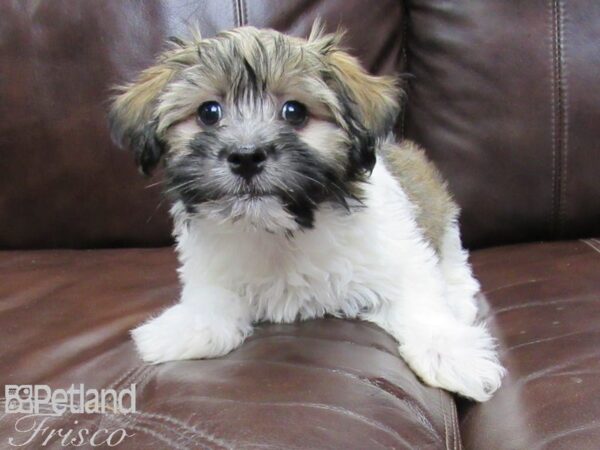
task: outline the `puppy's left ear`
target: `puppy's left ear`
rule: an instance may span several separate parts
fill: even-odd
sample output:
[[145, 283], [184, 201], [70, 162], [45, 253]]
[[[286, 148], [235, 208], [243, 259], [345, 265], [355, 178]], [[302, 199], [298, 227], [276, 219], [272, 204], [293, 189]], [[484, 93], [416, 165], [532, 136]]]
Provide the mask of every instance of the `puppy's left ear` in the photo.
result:
[[332, 90], [336, 93], [341, 109], [338, 119], [342, 126], [346, 127], [352, 136], [358, 139], [359, 154], [357, 163], [364, 169], [370, 171], [375, 163], [375, 154], [374, 145], [375, 139], [384, 137], [391, 132], [398, 116], [400, 109], [399, 101], [401, 93], [397, 78], [389, 76], [373, 76], [365, 71], [358, 60], [341, 49], [340, 44], [344, 34], [342, 30], [332, 34], [323, 34], [322, 24], [318, 20], [313, 26], [309, 40], [309, 44], [322, 55], [326, 67], [325, 80]]

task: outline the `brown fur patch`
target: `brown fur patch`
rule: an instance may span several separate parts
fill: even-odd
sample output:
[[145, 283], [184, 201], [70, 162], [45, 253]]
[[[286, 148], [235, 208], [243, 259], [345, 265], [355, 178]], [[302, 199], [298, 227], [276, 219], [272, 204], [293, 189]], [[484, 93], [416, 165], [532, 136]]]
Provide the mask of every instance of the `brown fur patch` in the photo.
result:
[[416, 220], [418, 225], [435, 250], [439, 252], [441, 244], [447, 225], [457, 219], [459, 211], [458, 207], [447, 189], [446, 183], [436, 167], [427, 158], [424, 151], [416, 144], [410, 141], [404, 141], [400, 144], [386, 144], [382, 149], [382, 155], [387, 168], [398, 182], [413, 204], [417, 206]]

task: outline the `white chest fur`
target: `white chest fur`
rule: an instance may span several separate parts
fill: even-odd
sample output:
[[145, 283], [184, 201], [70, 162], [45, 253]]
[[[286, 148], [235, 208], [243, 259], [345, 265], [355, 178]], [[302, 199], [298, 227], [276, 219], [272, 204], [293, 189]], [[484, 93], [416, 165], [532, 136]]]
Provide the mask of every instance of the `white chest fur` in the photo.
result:
[[[295, 231], [292, 237], [256, 228], [243, 219], [233, 223], [203, 218], [190, 218], [187, 224], [178, 217], [176, 232], [179, 254], [182, 266], [180, 272], [183, 285], [215, 284], [229, 288], [251, 306], [255, 320], [287, 321], [316, 317], [327, 313], [351, 317], [375, 310], [384, 299], [399, 293], [399, 260], [410, 257], [403, 243], [422, 239], [415, 225], [413, 207], [382, 163], [378, 164], [365, 188], [364, 205], [355, 207], [349, 212], [337, 206], [324, 205], [316, 212], [314, 229]], [[176, 217], [182, 213], [180, 206], [173, 209]], [[193, 295], [193, 289], [188, 289], [186, 293]]]

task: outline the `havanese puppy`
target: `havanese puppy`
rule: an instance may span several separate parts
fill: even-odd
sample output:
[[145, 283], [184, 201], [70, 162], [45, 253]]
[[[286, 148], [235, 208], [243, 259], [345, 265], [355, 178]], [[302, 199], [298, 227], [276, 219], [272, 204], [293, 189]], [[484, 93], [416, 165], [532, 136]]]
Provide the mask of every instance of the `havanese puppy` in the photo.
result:
[[171, 198], [182, 289], [179, 302], [131, 332], [140, 356], [149, 363], [195, 358], [211, 358], [224, 355], [241, 345], [256, 321], [288, 322], [331, 316], [367, 320], [380, 326], [399, 342], [399, 354], [425, 383], [483, 402], [499, 387], [503, 373], [489, 332], [476, 320], [478, 288], [460, 241], [457, 219], [458, 210], [438, 172], [414, 143], [396, 144], [391, 133], [399, 108], [399, 90], [394, 78], [368, 75], [358, 61], [340, 48], [341, 33], [325, 34], [317, 23], [306, 40], [252, 27], [241, 27], [204, 40], [197, 32], [189, 42], [171, 37], [171, 48], [160, 55], [155, 66], [143, 71], [134, 82], [121, 87], [113, 100], [110, 117], [115, 140], [134, 151], [141, 171], [147, 174], [163, 159], [167, 191]]

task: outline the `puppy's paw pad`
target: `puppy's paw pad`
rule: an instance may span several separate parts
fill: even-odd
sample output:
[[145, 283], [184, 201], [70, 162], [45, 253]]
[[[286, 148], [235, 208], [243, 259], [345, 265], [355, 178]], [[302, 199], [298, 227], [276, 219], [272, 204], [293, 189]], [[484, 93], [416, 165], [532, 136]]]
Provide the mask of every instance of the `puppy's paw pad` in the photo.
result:
[[216, 320], [208, 320], [199, 315], [198, 311], [191, 311], [183, 305], [179, 304], [167, 310], [159, 316], [132, 330], [131, 334], [139, 354], [144, 361], [152, 364], [166, 361], [205, 358], [212, 358], [224, 355], [239, 346], [250, 332], [250, 329], [243, 329], [232, 323]]

